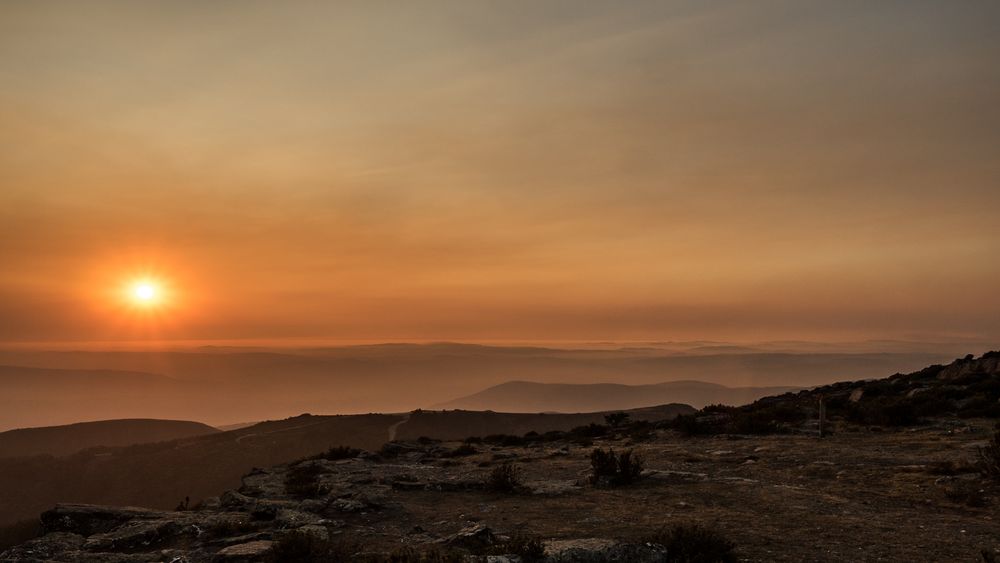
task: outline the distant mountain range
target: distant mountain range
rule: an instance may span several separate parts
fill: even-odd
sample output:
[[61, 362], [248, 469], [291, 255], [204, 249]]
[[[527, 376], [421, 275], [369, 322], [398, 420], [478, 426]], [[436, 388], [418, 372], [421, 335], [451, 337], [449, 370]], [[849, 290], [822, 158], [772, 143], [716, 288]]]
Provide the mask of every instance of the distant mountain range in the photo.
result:
[[[929, 347], [926, 352], [905, 351], [889, 353], [785, 352], [707, 343], [688, 343], [680, 348], [663, 344], [640, 348], [568, 349], [439, 343], [435, 344], [400, 344], [298, 349], [205, 348], [147, 351], [53, 351], [0, 349], [0, 393], [0, 430], [110, 419], [147, 418], [200, 421], [217, 427], [243, 421], [277, 419], [304, 412], [330, 414], [336, 413], [401, 412], [437, 404], [513, 380], [555, 384], [596, 384], [610, 381], [633, 386], [654, 385], [664, 381], [694, 380], [734, 387], [809, 387], [841, 380], [856, 380], [916, 369], [953, 358], [954, 354]], [[639, 403], [575, 405], [540, 405], [544, 410], [595, 410], [659, 402], [650, 398]], [[665, 402], [688, 402], [683, 395], [663, 395]], [[738, 394], [734, 399], [719, 398], [723, 403], [742, 400]]]
[[488, 388], [477, 393], [433, 406], [439, 409], [490, 410], [504, 412], [589, 412], [639, 408], [668, 403], [683, 403], [699, 408], [710, 404], [743, 405], [765, 396], [781, 394], [801, 389], [797, 387], [728, 387], [717, 384], [698, 381], [677, 381], [646, 385], [631, 385], [604, 383], [592, 384], [565, 384], [512, 381]]
[[198, 422], [144, 419], [126, 419], [78, 423], [69, 425], [19, 429], [0, 432], [0, 458], [41, 455], [64, 456], [89, 448], [100, 446], [111, 447], [179, 439], [220, 432], [215, 428]]

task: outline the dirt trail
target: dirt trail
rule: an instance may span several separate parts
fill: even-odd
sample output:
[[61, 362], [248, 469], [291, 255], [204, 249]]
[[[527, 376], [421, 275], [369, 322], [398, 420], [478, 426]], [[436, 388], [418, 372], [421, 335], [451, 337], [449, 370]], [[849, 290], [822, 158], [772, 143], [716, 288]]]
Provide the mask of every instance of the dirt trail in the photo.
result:
[[252, 433], [239, 436], [235, 438], [235, 442], [238, 444], [244, 440], [251, 437], [267, 435], [299, 429], [326, 423], [327, 421], [323, 420], [323, 421], [309, 423], [292, 427], [282, 428], [266, 432]]
[[409, 421], [411, 413], [406, 413], [400, 421], [393, 424], [389, 426], [388, 431], [388, 441], [392, 441], [396, 439], [398, 427], [405, 423]]

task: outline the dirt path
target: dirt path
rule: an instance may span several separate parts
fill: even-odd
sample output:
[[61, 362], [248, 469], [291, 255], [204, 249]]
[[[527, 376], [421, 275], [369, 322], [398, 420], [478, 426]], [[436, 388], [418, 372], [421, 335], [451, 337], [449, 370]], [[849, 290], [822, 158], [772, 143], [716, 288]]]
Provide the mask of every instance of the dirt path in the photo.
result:
[[397, 435], [397, 431], [399, 427], [409, 421], [411, 413], [406, 413], [400, 421], [393, 424], [388, 427], [388, 441], [394, 441]]
[[323, 420], [323, 421], [309, 423], [292, 427], [282, 428], [266, 432], [252, 433], [239, 436], [235, 438], [235, 442], [238, 444], [244, 440], [251, 437], [267, 435], [299, 429], [326, 423], [327, 421]]

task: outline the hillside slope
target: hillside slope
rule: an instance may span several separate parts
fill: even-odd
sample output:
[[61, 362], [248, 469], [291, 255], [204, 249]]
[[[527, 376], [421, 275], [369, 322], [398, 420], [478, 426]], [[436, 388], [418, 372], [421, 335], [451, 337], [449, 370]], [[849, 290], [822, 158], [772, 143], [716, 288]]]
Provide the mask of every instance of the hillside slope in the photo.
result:
[[0, 433], [0, 458], [41, 455], [66, 456], [88, 448], [100, 446], [113, 447], [172, 440], [220, 432], [215, 428], [198, 422], [148, 419], [124, 419], [80, 423], [58, 426], [18, 429]]
[[544, 383], [521, 381], [512, 381], [489, 388], [477, 393], [437, 405], [433, 408], [479, 410], [491, 410], [509, 412], [588, 412], [638, 408], [669, 403], [682, 403], [700, 408], [709, 404], [743, 405], [765, 396], [780, 394], [799, 389], [795, 387], [729, 387], [717, 384], [698, 381], [677, 381], [646, 385], [631, 385], [606, 383], [586, 384]]
[[[102, 447], [88, 449], [66, 457], [39, 456], [28, 458], [0, 459], [0, 525], [34, 516], [58, 502], [80, 502], [171, 509], [187, 496], [194, 501], [240, 485], [240, 477], [255, 467], [264, 467], [284, 463], [340, 445], [376, 450], [389, 440], [391, 428], [399, 439], [422, 437], [461, 438], [476, 434], [522, 434], [528, 431], [568, 430], [573, 427], [603, 421], [603, 413], [555, 415], [418, 411], [408, 414], [385, 414], [322, 416], [303, 415], [283, 420], [264, 422], [245, 428], [170, 441], [114, 448]], [[634, 419], [660, 420], [695, 411], [687, 405], [668, 405], [661, 408], [644, 409], [633, 414]]]
[[841, 382], [805, 390], [767, 397], [741, 407], [707, 407], [697, 414], [680, 417], [674, 421], [675, 426], [690, 434], [718, 434], [722, 433], [751, 434], [814, 432], [818, 430], [819, 406], [823, 403], [830, 431], [861, 425], [867, 427], [903, 427], [930, 423], [934, 418], [953, 417], [964, 419], [983, 418], [1000, 419], [1000, 352], [989, 352], [978, 358], [969, 355], [945, 365], [933, 365], [908, 374], [899, 373], [884, 379]]

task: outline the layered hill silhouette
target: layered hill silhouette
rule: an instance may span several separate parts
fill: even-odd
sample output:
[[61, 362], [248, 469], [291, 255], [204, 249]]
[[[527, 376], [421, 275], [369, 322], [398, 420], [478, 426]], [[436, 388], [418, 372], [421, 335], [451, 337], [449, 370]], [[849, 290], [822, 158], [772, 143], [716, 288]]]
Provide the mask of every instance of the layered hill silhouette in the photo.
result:
[[648, 385], [631, 385], [606, 383], [594, 384], [558, 384], [521, 381], [512, 381], [488, 388], [478, 393], [433, 406], [440, 409], [490, 410], [510, 412], [583, 412], [638, 408], [672, 402], [687, 404], [699, 408], [710, 404], [743, 405], [765, 396], [781, 394], [798, 389], [794, 387], [731, 387], [698, 381], [677, 381]]
[[[411, 413], [325, 416], [303, 415], [282, 420], [264, 422], [245, 428], [168, 441], [122, 447], [95, 447], [62, 457], [48, 455], [17, 458], [0, 459], [0, 525], [31, 518], [58, 502], [76, 502], [172, 509], [186, 496], [194, 501], [240, 485], [240, 477], [255, 467], [264, 467], [284, 463], [340, 445], [376, 450], [391, 439], [414, 440], [426, 436], [438, 438], [464, 438], [471, 435], [516, 434], [562, 430], [604, 421], [605, 413], [563, 414], [521, 414], [459, 411], [415, 411]], [[696, 410], [686, 405], [666, 405], [633, 411], [634, 418], [656, 421], [692, 413]]]
[[[727, 347], [709, 343], [604, 349], [567, 349], [437, 343], [290, 349], [215, 348], [149, 351], [46, 351], [0, 349], [0, 394], [5, 400], [0, 415], [0, 430], [111, 419], [142, 418], [200, 421], [217, 427], [242, 421], [278, 419], [302, 412], [357, 414], [372, 412], [402, 412], [437, 404], [516, 379], [545, 383], [593, 384], [610, 381], [631, 385], [651, 385], [667, 381], [694, 380], [734, 387], [808, 387], [839, 381], [879, 377], [897, 371], [910, 371], [954, 358], [952, 353], [914, 351], [904, 347], [893, 353], [812, 351], [793, 343], [767, 349]], [[579, 411], [592, 409], [577, 407], [559, 410]], [[685, 400], [667, 397], [666, 402]]]
[[216, 428], [197, 422], [148, 419], [126, 419], [78, 423], [59, 426], [18, 429], [0, 433], [0, 458], [32, 456], [41, 455], [66, 456], [86, 449], [101, 446], [112, 447], [173, 440], [220, 432]]

